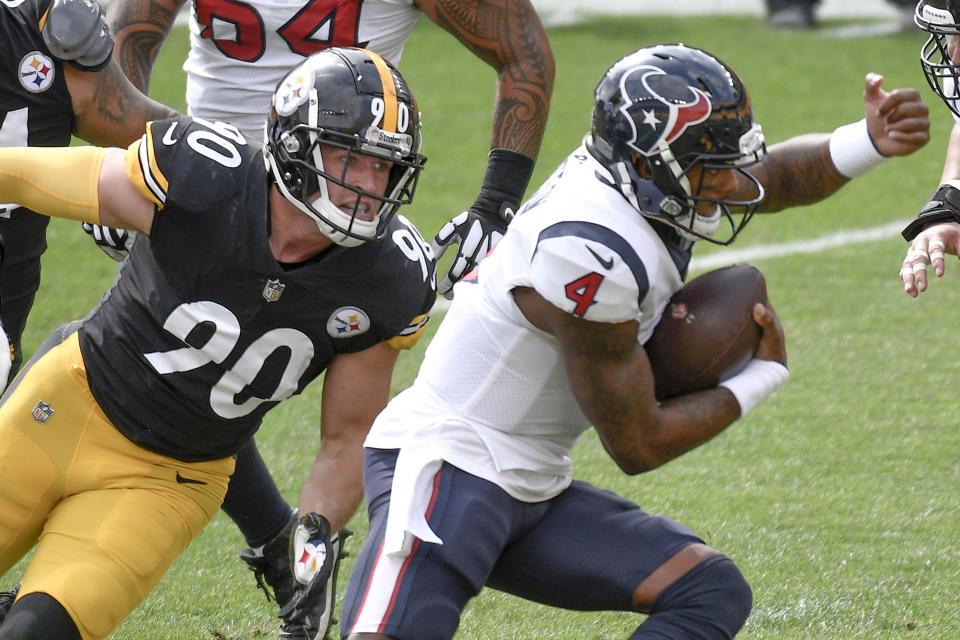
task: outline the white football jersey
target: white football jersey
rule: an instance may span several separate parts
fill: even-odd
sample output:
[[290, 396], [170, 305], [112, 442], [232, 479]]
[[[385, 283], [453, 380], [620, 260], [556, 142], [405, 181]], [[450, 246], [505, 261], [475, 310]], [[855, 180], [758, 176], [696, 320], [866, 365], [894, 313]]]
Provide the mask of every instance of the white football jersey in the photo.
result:
[[453, 304], [429, 346], [414, 385], [397, 396], [376, 420], [366, 442], [368, 447], [421, 449], [432, 453], [420, 458], [438, 458], [495, 483], [517, 499], [530, 502], [549, 499], [567, 487], [573, 478], [569, 451], [589, 425], [571, 392], [556, 338], [532, 326], [517, 307], [510, 291], [517, 287], [531, 287], [556, 307], [587, 320], [613, 323], [636, 319], [639, 323], [637, 340], [647, 341], [671, 295], [682, 286], [682, 276], [657, 232], [622, 196], [603, 167], [581, 145], [524, 206], [493, 253], [479, 267], [476, 282], [457, 283]]
[[211, 120], [222, 120], [236, 125], [250, 142], [262, 143], [272, 94], [283, 75], [312, 53], [333, 46], [361, 46], [377, 53], [395, 65], [399, 63], [405, 43], [421, 12], [412, 0], [261, 0], [251, 3], [237, 3], [224, 0], [195, 0], [190, 20], [190, 51], [183, 68], [188, 76], [186, 94], [189, 114]]

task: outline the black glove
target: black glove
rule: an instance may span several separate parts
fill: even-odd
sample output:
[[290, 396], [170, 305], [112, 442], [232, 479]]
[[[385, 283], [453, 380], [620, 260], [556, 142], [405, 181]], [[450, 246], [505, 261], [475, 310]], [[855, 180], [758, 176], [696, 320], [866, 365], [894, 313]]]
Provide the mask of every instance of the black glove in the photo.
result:
[[330, 627], [337, 620], [331, 615], [336, 602], [336, 581], [341, 559], [347, 555], [343, 548], [346, 538], [353, 534], [347, 527], [332, 535], [330, 525], [324, 516], [311, 512], [300, 518], [290, 541], [290, 559], [292, 566], [295, 589], [292, 597], [281, 609], [279, 615], [282, 620], [281, 637], [307, 637], [316, 640], [329, 640]]
[[98, 247], [114, 260], [121, 261], [128, 256], [136, 237], [136, 233], [123, 229], [115, 228], [83, 222], [82, 227], [94, 240]]
[[960, 223], [960, 190], [949, 184], [942, 184], [937, 189], [920, 212], [915, 220], [911, 221], [902, 232], [904, 239], [911, 242], [926, 226], [933, 223], [949, 221]]
[[501, 239], [521, 200], [533, 171], [534, 160], [524, 155], [507, 149], [493, 149], [489, 154], [487, 167], [480, 193], [471, 207], [446, 223], [436, 235], [431, 244], [437, 261], [451, 244], [458, 244], [458, 250], [446, 274], [438, 284], [438, 293], [451, 298], [453, 284], [476, 266]]

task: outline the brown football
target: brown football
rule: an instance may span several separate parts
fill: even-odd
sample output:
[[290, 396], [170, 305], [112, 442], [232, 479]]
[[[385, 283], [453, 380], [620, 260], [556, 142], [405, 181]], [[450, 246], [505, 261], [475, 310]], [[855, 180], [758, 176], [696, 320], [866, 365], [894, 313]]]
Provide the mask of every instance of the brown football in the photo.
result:
[[767, 301], [765, 279], [759, 270], [749, 264], [737, 264], [705, 273], [687, 283], [673, 295], [651, 337], [645, 345], [654, 375], [657, 399], [661, 400], [714, 387], [721, 381], [743, 369], [752, 357], [761, 338], [761, 330], [751, 316], [754, 303]]

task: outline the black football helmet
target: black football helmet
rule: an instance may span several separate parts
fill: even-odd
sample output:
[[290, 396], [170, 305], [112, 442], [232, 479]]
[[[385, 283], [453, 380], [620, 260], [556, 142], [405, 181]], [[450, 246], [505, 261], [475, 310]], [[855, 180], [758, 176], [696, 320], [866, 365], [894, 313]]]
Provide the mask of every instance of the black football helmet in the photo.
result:
[[[281, 193], [300, 210], [315, 220], [321, 231], [339, 245], [352, 247], [381, 236], [399, 206], [411, 202], [425, 157], [421, 155], [420, 116], [411, 90], [396, 68], [374, 52], [358, 48], [329, 48], [312, 55], [286, 75], [280, 82], [273, 96], [271, 112], [267, 122], [264, 156], [270, 172]], [[350, 153], [366, 154], [389, 161], [393, 164], [386, 193], [370, 193], [345, 181], [348, 161], [342, 167], [325, 169], [320, 151], [321, 145], [346, 149]], [[328, 180], [356, 193], [353, 209], [345, 212], [328, 198]], [[363, 220], [356, 213], [363, 196], [378, 200], [382, 205], [373, 220]]]
[[[743, 168], [760, 161], [766, 154], [763, 132], [754, 119], [750, 100], [741, 79], [719, 59], [701, 50], [680, 44], [666, 44], [643, 48], [624, 57], [609, 68], [596, 87], [591, 131], [585, 142], [590, 153], [607, 168], [620, 191], [642, 215], [673, 225], [688, 241], [702, 239], [727, 246], [745, 226], [766, 194], [761, 184]], [[709, 198], [701, 193], [702, 181], [692, 185], [688, 174], [699, 162], [702, 167], [701, 178], [710, 170], [736, 171], [747, 177], [756, 191], [747, 199], [737, 200]], [[715, 204], [713, 213], [705, 215], [696, 212], [699, 201]], [[729, 235], [715, 236], [724, 220], [730, 227]]]
[[[948, 36], [960, 36], [960, 1], [950, 0], [921, 0], [916, 6], [914, 20], [917, 26], [930, 34], [921, 49], [921, 65], [930, 87], [956, 116], [960, 119], [960, 104], [958, 104], [958, 88], [960, 84], [958, 80], [958, 64], [951, 59], [948, 47]], [[956, 53], [960, 61], [960, 41], [958, 41]]]

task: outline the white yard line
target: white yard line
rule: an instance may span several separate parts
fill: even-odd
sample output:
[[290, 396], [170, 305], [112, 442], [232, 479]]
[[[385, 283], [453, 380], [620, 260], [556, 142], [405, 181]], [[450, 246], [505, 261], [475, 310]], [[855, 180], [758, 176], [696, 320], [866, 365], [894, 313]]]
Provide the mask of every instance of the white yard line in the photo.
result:
[[784, 257], [799, 254], [819, 253], [833, 248], [855, 244], [900, 238], [900, 232], [910, 220], [904, 220], [873, 228], [842, 231], [812, 239], [748, 247], [738, 250], [726, 249], [702, 258], [692, 258], [689, 271], [699, 271], [717, 268], [739, 262], [747, 262], [760, 259]]
[[[593, 14], [624, 15], [766, 15], [766, 5], [764, 0], [620, 0], [616, 2], [599, 3], [594, 0], [531, 0], [534, 6], [547, 26], [574, 24], [585, 16]], [[899, 14], [893, 4], [883, 0], [822, 0], [815, 11], [819, 19], [847, 18], [897, 18]]]

